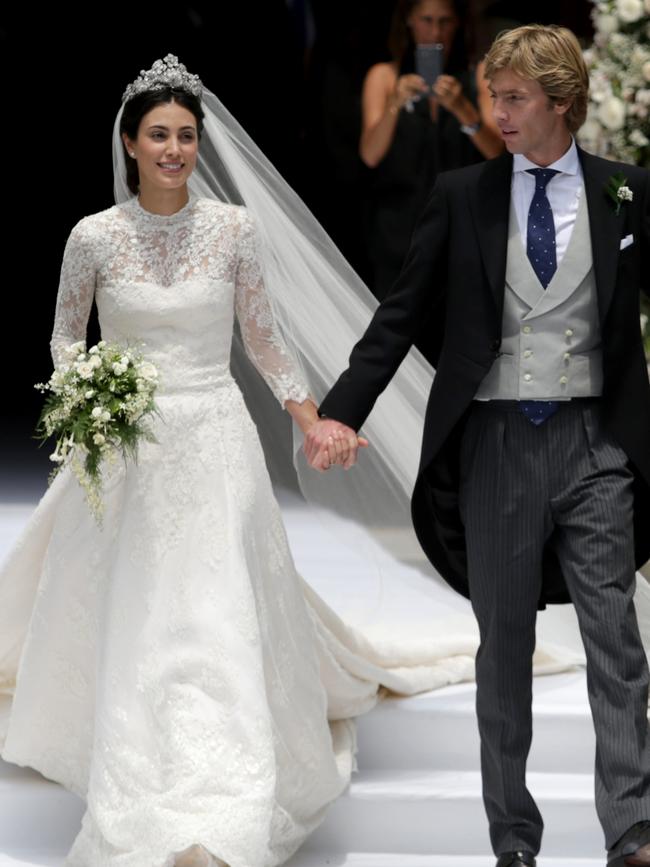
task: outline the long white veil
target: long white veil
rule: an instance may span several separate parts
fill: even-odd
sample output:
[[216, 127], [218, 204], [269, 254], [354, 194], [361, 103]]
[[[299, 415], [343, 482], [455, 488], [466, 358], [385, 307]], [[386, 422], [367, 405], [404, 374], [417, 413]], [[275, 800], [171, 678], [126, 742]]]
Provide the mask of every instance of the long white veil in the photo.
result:
[[[319, 402], [347, 365], [349, 353], [366, 328], [378, 303], [313, 215], [217, 97], [203, 85], [201, 105], [205, 115], [197, 165], [187, 184], [193, 193], [236, 204], [244, 204], [256, 220], [262, 240], [262, 261], [266, 287], [278, 324], [288, 346], [301, 367], [315, 399]], [[426, 401], [434, 371], [418, 351], [412, 349], [390, 386], [379, 400], [363, 431], [371, 446], [363, 450], [358, 465], [349, 473], [337, 468], [323, 475], [308, 468], [301, 449], [302, 435], [295, 425], [293, 455], [287, 445], [291, 440], [289, 415], [281, 410], [246, 359], [240, 337], [235, 336], [231, 367], [243, 390], [262, 439], [269, 468], [275, 480], [297, 485], [308, 502], [340, 517], [346, 516], [368, 528], [379, 530], [381, 539], [386, 539], [385, 529], [399, 527], [404, 534], [411, 534], [410, 497], [416, 474]], [[113, 135], [114, 193], [118, 204], [132, 196], [126, 182], [125, 155], [119, 132], [122, 106], [115, 120]]]

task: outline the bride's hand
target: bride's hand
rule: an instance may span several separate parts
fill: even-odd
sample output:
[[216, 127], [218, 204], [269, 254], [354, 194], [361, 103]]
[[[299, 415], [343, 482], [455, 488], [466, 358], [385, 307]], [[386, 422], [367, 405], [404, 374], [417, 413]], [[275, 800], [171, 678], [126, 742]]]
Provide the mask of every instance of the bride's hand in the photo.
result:
[[310, 466], [318, 471], [323, 472], [330, 468], [333, 464], [338, 464], [348, 469], [356, 463], [358, 448], [368, 446], [368, 440], [363, 437], [359, 437], [355, 431], [347, 425], [331, 419], [319, 419], [307, 431], [303, 448]]

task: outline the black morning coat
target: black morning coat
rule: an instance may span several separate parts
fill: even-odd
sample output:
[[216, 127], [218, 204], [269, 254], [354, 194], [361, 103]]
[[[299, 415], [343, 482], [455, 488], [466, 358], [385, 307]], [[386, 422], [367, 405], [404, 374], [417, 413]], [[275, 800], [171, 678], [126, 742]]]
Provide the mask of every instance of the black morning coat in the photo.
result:
[[[403, 270], [350, 355], [349, 364], [319, 407], [319, 412], [359, 430], [414, 341], [437, 370], [427, 404], [418, 474], [411, 499], [412, 521], [421, 546], [436, 570], [459, 592], [469, 598], [464, 531], [458, 508], [459, 445], [471, 402], [479, 385], [499, 353], [504, 296], [512, 166], [512, 155], [507, 152], [492, 160], [440, 174], [415, 230]], [[627, 454], [635, 477], [635, 550], [637, 567], [650, 559], [650, 386], [640, 330], [639, 292], [650, 294], [650, 171], [596, 157], [578, 148], [586, 191], [602, 339], [604, 378], [602, 404], [605, 425]], [[547, 545], [544, 557], [544, 579], [538, 607], [570, 601], [558, 560]], [[622, 171], [633, 194], [633, 201], [622, 201], [619, 212], [606, 191], [609, 178]], [[634, 242], [620, 251], [620, 241], [631, 234]]]

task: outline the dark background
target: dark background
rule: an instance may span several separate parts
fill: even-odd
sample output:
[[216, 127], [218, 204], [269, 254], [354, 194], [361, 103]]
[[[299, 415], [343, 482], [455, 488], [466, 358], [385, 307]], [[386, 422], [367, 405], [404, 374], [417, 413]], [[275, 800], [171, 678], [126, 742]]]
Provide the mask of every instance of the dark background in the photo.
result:
[[[360, 92], [364, 74], [372, 63], [388, 59], [386, 40], [394, 0], [311, 0], [307, 11], [304, 0], [259, 0], [255, 2], [225, 3], [98, 5], [24, 6], [4, 15], [0, 28], [5, 87], [4, 168], [4, 261], [9, 265], [3, 291], [5, 359], [0, 421], [0, 497], [23, 498], [43, 489], [49, 468], [50, 443], [40, 448], [31, 435], [43, 400], [32, 384], [48, 379], [52, 366], [49, 347], [63, 249], [70, 230], [81, 217], [112, 206], [111, 132], [124, 88], [157, 58], [172, 52], [221, 99], [314, 212], [357, 270], [366, 278], [365, 262], [359, 236], [360, 204], [365, 169], [356, 152], [360, 127]], [[500, 28], [518, 23], [559, 23], [571, 27], [587, 45], [591, 36], [589, 0], [514, 3], [472, 0], [469, 42], [478, 60]], [[90, 323], [89, 341], [99, 336], [94, 315]]]

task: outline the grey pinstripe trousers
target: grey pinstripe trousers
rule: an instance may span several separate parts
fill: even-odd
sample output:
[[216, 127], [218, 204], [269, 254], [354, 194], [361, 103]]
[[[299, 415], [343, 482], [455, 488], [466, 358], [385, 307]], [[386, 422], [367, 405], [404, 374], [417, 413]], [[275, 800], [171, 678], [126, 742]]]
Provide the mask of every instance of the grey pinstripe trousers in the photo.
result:
[[460, 446], [460, 507], [466, 533], [471, 601], [479, 625], [481, 642], [476, 661], [477, 703], [484, 802], [495, 854], [521, 849], [539, 852], [543, 827], [542, 817], [525, 783], [525, 768], [532, 737], [532, 664], [537, 606], [542, 580], [542, 551], [547, 539], [558, 554], [576, 610], [587, 659], [587, 683], [597, 742], [595, 762], [596, 806], [608, 849], [637, 821], [650, 818], [650, 741], [647, 717], [649, 671], [633, 604], [635, 581], [632, 514], [633, 505], [632, 478], [625, 453], [604, 429], [597, 400], [567, 402], [541, 426], [535, 426], [509, 402], [474, 402]]

